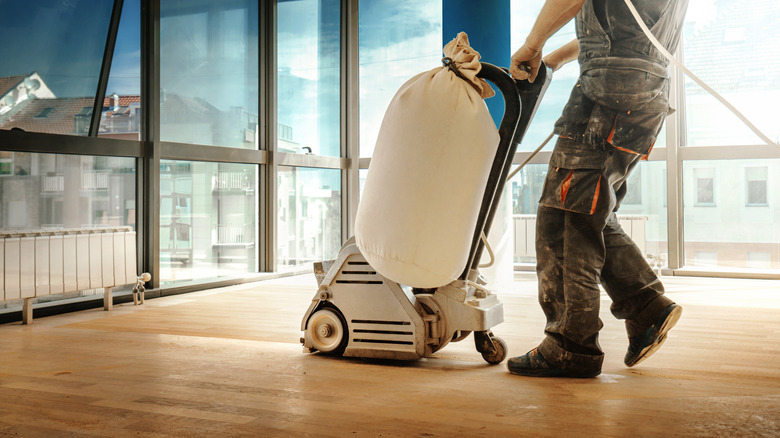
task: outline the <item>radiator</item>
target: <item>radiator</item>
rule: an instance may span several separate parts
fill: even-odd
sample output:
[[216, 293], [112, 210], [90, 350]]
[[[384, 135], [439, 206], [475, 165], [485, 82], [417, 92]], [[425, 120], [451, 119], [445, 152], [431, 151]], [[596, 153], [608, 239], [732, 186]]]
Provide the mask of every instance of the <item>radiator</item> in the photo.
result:
[[[535, 237], [536, 215], [521, 214], [519, 215], [513, 215], [514, 222], [515, 244], [515, 250], [514, 254], [516, 263], [533, 263], [535, 259]], [[618, 220], [625, 233], [631, 237], [644, 255], [646, 252], [646, 238], [645, 227], [647, 220], [647, 216], [633, 215], [618, 215]]]
[[37, 230], [0, 231], [0, 298], [7, 300], [24, 299], [23, 322], [30, 323], [32, 316], [31, 299], [46, 296], [91, 289], [104, 288], [104, 308], [111, 309], [111, 287], [137, 282], [136, 249], [136, 233], [129, 227], [111, 227], [106, 228], [53, 229]]

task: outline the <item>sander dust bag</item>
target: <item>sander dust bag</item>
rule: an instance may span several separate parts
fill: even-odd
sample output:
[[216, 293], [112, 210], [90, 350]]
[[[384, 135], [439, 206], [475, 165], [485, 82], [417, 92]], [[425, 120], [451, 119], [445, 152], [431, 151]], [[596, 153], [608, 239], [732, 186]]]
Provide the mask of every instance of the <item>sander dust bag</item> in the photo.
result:
[[495, 95], [487, 82], [477, 76], [481, 68], [480, 55], [469, 46], [467, 35], [462, 32], [442, 50], [454, 67], [439, 67], [414, 76], [398, 90], [388, 107], [380, 129], [357, 212], [355, 234], [357, 246], [373, 268], [388, 279], [411, 287], [432, 288], [448, 284], [459, 277], [465, 268], [489, 174], [499, 141], [497, 129], [483, 99]]

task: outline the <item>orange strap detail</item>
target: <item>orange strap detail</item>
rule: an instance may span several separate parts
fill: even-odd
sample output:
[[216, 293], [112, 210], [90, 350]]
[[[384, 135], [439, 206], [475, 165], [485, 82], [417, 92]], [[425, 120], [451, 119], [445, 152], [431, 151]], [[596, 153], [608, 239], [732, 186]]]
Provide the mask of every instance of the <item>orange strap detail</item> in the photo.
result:
[[561, 205], [563, 206], [566, 196], [570, 187], [572, 178], [573, 176], [574, 170], [571, 170], [570, 172], [563, 182], [561, 186]]
[[610, 145], [613, 147], [624, 152], [629, 153], [634, 155], [638, 155], [637, 152], [628, 149], [613, 145]]
[[594, 195], [594, 196], [591, 208], [590, 214], [594, 214], [596, 209], [597, 203], [599, 197], [600, 187], [602, 177], [600, 175], [599, 178]]

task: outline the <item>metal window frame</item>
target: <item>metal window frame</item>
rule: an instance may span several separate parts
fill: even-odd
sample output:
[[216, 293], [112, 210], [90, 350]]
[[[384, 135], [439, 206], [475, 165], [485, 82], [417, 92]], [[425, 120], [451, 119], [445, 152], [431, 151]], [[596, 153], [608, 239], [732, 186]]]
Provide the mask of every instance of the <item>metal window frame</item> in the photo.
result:
[[354, 225], [359, 199], [359, 174], [360, 170], [359, 139], [359, 0], [347, 0], [342, 2], [342, 68], [341, 72], [342, 100], [342, 155], [343, 159], [342, 164], [342, 241], [346, 241], [348, 237], [354, 234]]
[[107, 83], [109, 79], [114, 50], [118, 33], [119, 24], [123, 6], [123, 0], [114, 0], [107, 36], [96, 93], [88, 134], [91, 137], [96, 137], [98, 133], [107, 86]]
[[160, 239], [159, 223], [160, 201], [160, 162], [161, 158], [159, 113], [160, 107], [160, 0], [141, 0], [141, 108], [142, 114], [141, 135], [145, 145], [145, 152], [140, 164], [141, 173], [138, 177], [140, 202], [136, 204], [141, 206], [137, 223], [140, 227], [138, 234], [142, 243], [140, 253], [144, 254], [141, 265], [152, 277], [150, 288], [155, 289], [160, 287], [159, 245]]
[[277, 174], [272, 155], [276, 148], [275, 138], [277, 134], [276, 117], [276, 103], [277, 99], [276, 84], [276, 20], [277, 2], [273, 1], [260, 2], [259, 15], [259, 37], [258, 48], [259, 76], [258, 80], [259, 102], [259, 123], [260, 149], [266, 153], [264, 165], [259, 166], [258, 177], [258, 241], [258, 258], [260, 271], [272, 272], [276, 270], [275, 254], [276, 238], [276, 228], [275, 219], [277, 214], [276, 201]]

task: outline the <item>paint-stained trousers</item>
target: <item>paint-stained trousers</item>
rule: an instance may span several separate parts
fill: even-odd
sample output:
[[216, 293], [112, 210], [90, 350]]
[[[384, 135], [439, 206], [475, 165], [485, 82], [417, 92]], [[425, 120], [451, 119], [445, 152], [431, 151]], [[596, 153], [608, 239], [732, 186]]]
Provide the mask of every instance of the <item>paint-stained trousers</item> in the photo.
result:
[[[554, 152], [537, 216], [536, 239], [537, 271], [539, 279], [539, 300], [546, 316], [545, 338], [538, 348], [548, 362], [559, 367], [587, 372], [602, 369], [603, 353], [598, 342], [598, 334], [603, 324], [599, 317], [600, 294], [599, 283], [603, 286], [612, 301], [611, 311], [616, 318], [625, 319], [629, 338], [650, 326], [672, 301], [663, 296], [664, 288], [643, 254], [618, 223], [615, 213], [626, 191], [626, 178], [640, 160], [639, 155], [612, 148], [602, 150], [560, 138]], [[555, 165], [574, 163], [569, 169]]]

